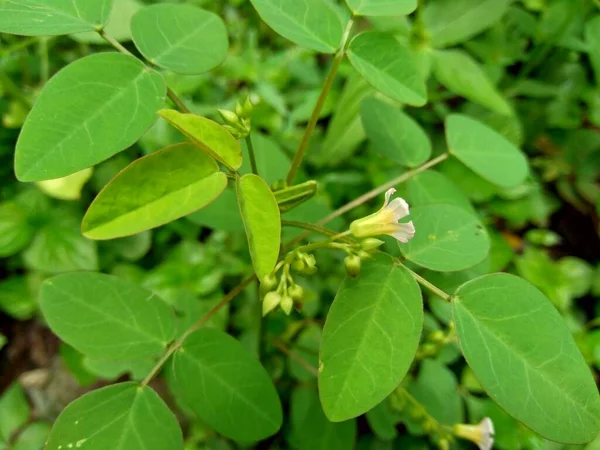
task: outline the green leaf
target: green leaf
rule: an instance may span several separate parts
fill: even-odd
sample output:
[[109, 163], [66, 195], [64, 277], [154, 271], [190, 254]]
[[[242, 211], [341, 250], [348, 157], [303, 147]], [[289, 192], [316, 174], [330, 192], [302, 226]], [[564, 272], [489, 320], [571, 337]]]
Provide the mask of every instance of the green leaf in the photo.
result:
[[81, 193], [86, 183], [92, 177], [93, 171], [92, 167], [83, 170], [61, 178], [37, 182], [36, 184], [44, 193], [50, 197], [65, 200], [77, 200], [81, 198]]
[[439, 82], [452, 92], [465, 98], [488, 108], [503, 115], [510, 115], [513, 113], [512, 108], [501, 94], [497, 90], [481, 67], [470, 55], [463, 51], [459, 50], [446, 50], [433, 52], [433, 67], [435, 76]]
[[148, 387], [142, 387], [131, 381], [110, 386], [90, 392], [73, 402], [60, 414], [53, 427], [44, 450], [84, 449], [89, 450], [123, 449], [132, 450], [150, 450], [183, 449], [182, 433], [176, 418], [156, 392]]
[[81, 235], [78, 218], [68, 214], [71, 211], [55, 208], [55, 215], [49, 218], [48, 223], [38, 232], [29, 248], [23, 254], [25, 264], [28, 268], [43, 272], [54, 274], [79, 270], [93, 271], [98, 269], [98, 255], [96, 243], [87, 239]]
[[370, 427], [374, 434], [380, 439], [386, 441], [390, 441], [396, 438], [398, 434], [396, 427], [396, 417], [387, 398], [372, 409], [367, 412], [365, 416]]
[[19, 205], [15, 203], [2, 203], [0, 206], [0, 257], [6, 257], [11, 256], [19, 252], [28, 246], [32, 239], [35, 230], [30, 224], [25, 210]]
[[135, 161], [121, 172], [101, 191], [89, 208], [82, 222], [82, 231], [85, 236], [92, 239], [111, 239], [135, 234], [173, 221], [200, 209], [214, 200], [222, 193], [227, 184], [227, 176], [218, 170], [218, 165], [212, 158], [194, 145], [183, 143], [163, 149]]
[[252, 4], [262, 18], [274, 31], [298, 45], [323, 53], [334, 53], [339, 49], [343, 36], [344, 28], [339, 15], [331, 4], [326, 0], [299, 0], [295, 1], [277, 0], [251, 0]]
[[402, 165], [410, 167], [416, 167], [428, 160], [431, 154], [431, 143], [427, 135], [416, 121], [400, 109], [375, 98], [367, 98], [362, 102], [361, 117], [365, 130], [375, 149], [385, 156]]
[[505, 13], [512, 0], [433, 0], [427, 2], [423, 12], [423, 20], [427, 31], [430, 35], [432, 46], [441, 48], [454, 45], [467, 40], [496, 23]]
[[266, 371], [254, 357], [250, 355], [240, 343], [226, 333], [212, 329], [201, 329], [188, 336], [179, 350], [175, 352], [172, 364], [173, 373], [171, 386], [175, 392], [185, 394], [180, 395], [199, 416], [219, 433], [232, 439], [242, 442], [254, 442], [272, 435], [278, 431], [282, 423], [282, 407], [276, 391]]
[[350, 420], [339, 423], [329, 421], [323, 412], [316, 389], [309, 386], [298, 386], [292, 393], [292, 429], [294, 444], [293, 448], [300, 450], [324, 449], [331, 450], [354, 450], [357, 431], [356, 419]]
[[596, 86], [600, 86], [600, 16], [596, 15], [585, 24], [585, 38], [588, 48], [588, 52], [590, 60], [594, 73], [596, 81]]
[[510, 274], [492, 274], [467, 282], [458, 289], [453, 300], [453, 312], [459, 339], [465, 357], [480, 383], [487, 392], [503, 409], [537, 433], [550, 440], [575, 444], [588, 442], [594, 439], [600, 428], [600, 397], [593, 378], [562, 317], [543, 294], [524, 280]]
[[411, 209], [410, 217], [413, 221], [416, 230], [415, 237], [405, 244], [399, 244], [403, 255], [410, 261], [423, 267], [442, 272], [447, 272], [463, 270], [478, 264], [487, 257], [490, 247], [490, 241], [486, 231], [478, 218], [466, 211], [461, 207], [445, 204], [438, 204], [434, 205], [418, 206]]
[[244, 224], [241, 217], [236, 195], [233, 189], [225, 189], [221, 195], [213, 202], [201, 210], [190, 215], [186, 218], [193, 223], [218, 230], [233, 231], [244, 231]]
[[[119, 42], [131, 41], [131, 34], [130, 25], [132, 17], [145, 6], [138, 0], [119, 0], [114, 3], [107, 25], [103, 28], [106, 34]], [[70, 37], [78, 42], [87, 43], [100, 44], [107, 45], [106, 40], [96, 32], [86, 32], [71, 35]]]
[[43, 448], [50, 432], [51, 427], [49, 424], [42, 422], [35, 422], [25, 428], [15, 441], [12, 450], [37, 450]]
[[63, 177], [82, 170], [105, 160], [135, 143], [156, 119], [155, 113], [164, 103], [166, 87], [163, 77], [157, 72], [148, 68], [140, 61], [132, 56], [116, 53], [101, 53], [82, 58], [63, 69], [46, 84], [28, 117], [23, 127], [17, 143], [15, 159], [15, 172], [20, 181], [39, 181]]
[[17, 1], [9, 0], [0, 0], [0, 32], [13, 34], [33, 36], [58, 35], [100, 30], [107, 21], [112, 7], [113, 0], [21, 0]]
[[529, 171], [527, 160], [522, 152], [504, 137], [485, 125], [467, 116], [453, 114], [446, 117], [446, 137], [450, 153], [483, 178], [497, 185], [505, 187], [513, 187], [522, 183], [528, 175]]
[[19, 320], [26, 320], [32, 318], [38, 308], [36, 300], [30, 289], [27, 278], [20, 276], [13, 276], [13, 277], [0, 281], [0, 309], [9, 315]]
[[418, 206], [434, 204], [449, 204], [458, 206], [475, 215], [475, 210], [468, 199], [451, 180], [442, 173], [432, 170], [428, 170], [412, 177], [407, 184], [407, 197], [410, 201], [411, 206]]
[[381, 255], [365, 262], [358, 278], [344, 280], [329, 311], [323, 333], [320, 352], [319, 389], [322, 406], [327, 418], [336, 422], [345, 420], [361, 415], [378, 404], [396, 388], [408, 370], [417, 350], [423, 322], [423, 308], [420, 290], [413, 278], [404, 268], [395, 265], [388, 255]]
[[103, 359], [120, 360], [134, 359], [161, 354], [174, 336], [175, 326], [174, 316], [170, 308], [154, 294], [134, 284], [109, 275], [79, 272], [56, 276], [44, 282], [40, 294], [40, 304], [43, 314], [52, 330], [65, 342], [90, 357]]
[[414, 106], [424, 106], [427, 100], [427, 94], [424, 81], [417, 69], [410, 52], [400, 44], [396, 38], [389, 34], [376, 31], [368, 31], [353, 37], [347, 52], [348, 58], [356, 70], [375, 88], [392, 99]]
[[417, 7], [417, 0], [346, 0], [346, 2], [355, 15], [374, 16], [383, 16], [406, 15], [412, 13]]
[[260, 281], [265, 276], [271, 274], [277, 262], [281, 241], [281, 221], [279, 208], [273, 193], [263, 179], [253, 174], [248, 174], [238, 179], [237, 186], [238, 203], [248, 239], [249, 249], [255, 272]]
[[9, 386], [0, 398], [0, 439], [9, 440], [13, 434], [26, 424], [31, 413], [30, 407], [22, 387], [16, 382]]
[[214, 158], [230, 169], [235, 171], [242, 165], [242, 154], [240, 144], [227, 130], [217, 123], [208, 119], [192, 114], [186, 114], [173, 110], [161, 110], [157, 113], [191, 140], [194, 144], [198, 146]]
[[153, 64], [167, 69], [177, 73], [188, 74], [199, 74], [212, 70], [223, 62], [226, 58], [229, 45], [227, 31], [223, 22], [219, 16], [191, 5], [181, 4], [156, 4], [140, 10], [133, 18], [131, 22], [132, 37], [136, 46], [144, 57]]
[[[253, 131], [251, 135], [257, 167], [261, 177], [269, 184], [285, 179], [291, 165], [289, 158], [281, 149], [276, 140], [271, 137]], [[252, 170], [246, 142], [245, 139], [242, 144], [243, 162], [239, 170], [242, 173], [250, 173]]]

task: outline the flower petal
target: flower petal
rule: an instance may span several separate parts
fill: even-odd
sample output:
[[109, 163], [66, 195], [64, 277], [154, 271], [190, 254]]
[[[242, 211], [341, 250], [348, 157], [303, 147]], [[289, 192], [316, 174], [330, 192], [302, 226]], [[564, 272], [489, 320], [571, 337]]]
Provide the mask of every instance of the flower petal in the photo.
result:
[[394, 237], [394, 238], [403, 243], [406, 243], [415, 236], [415, 230], [414, 225], [412, 221], [409, 222], [404, 224], [396, 224], [396, 231], [390, 235]]
[[401, 219], [409, 215], [409, 206], [407, 202], [402, 198], [398, 197], [393, 200], [387, 205], [386, 210], [393, 212], [393, 217], [394, 223]]
[[387, 207], [390, 201], [391, 196], [396, 193], [396, 189], [394, 188], [390, 188], [385, 194], [385, 200], [382, 209]]

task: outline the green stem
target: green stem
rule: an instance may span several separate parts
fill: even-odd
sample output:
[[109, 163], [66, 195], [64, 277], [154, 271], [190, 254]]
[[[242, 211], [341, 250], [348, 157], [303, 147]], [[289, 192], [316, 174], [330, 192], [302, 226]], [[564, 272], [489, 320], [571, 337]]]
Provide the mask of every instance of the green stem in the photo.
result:
[[444, 429], [445, 430], [451, 431], [452, 427], [442, 424], [429, 414], [427, 410], [424, 405], [423, 405], [405, 389], [401, 387], [396, 388], [396, 392], [406, 398], [408, 402], [412, 404], [416, 408], [420, 411], [426, 416], [428, 420], [435, 424], [437, 429], [440, 430]]
[[315, 129], [318, 120], [336, 75], [345, 54], [347, 44], [354, 21], [352, 17], [348, 22], [340, 50], [336, 54], [312, 114], [304, 133], [299, 147], [296, 153], [287, 177], [287, 185], [290, 186], [292, 185], [306, 153], [310, 139]]
[[199, 329], [212, 317], [225, 306], [229, 303], [238, 295], [251, 283], [256, 279], [254, 274], [243, 281], [231, 291], [216, 305], [178, 338], [167, 350], [161, 359], [157, 363], [146, 377], [141, 383], [141, 387], [148, 385], [152, 379], [156, 376], [167, 361], [182, 345], [186, 338], [191, 334]]
[[[23, 39], [10, 46], [0, 50], [0, 56], [4, 57], [9, 55], [14, 52], [21, 50], [37, 42], [41, 38], [36, 36], [37, 37], [32, 37], [27, 39]], [[51, 39], [51, 37], [47, 37], [44, 39]]]
[[[100, 36], [111, 45], [120, 52], [135, 57], [132, 53], [115, 39], [111, 36], [107, 34], [103, 29], [97, 31]], [[167, 94], [169, 98], [182, 112], [187, 113], [191, 113], [191, 112], [179, 97], [167, 86]]]
[[248, 134], [245, 138], [249, 154], [252, 172], [257, 175], [259, 175], [256, 161], [254, 149], [252, 141], [250, 134]]
[[406, 270], [410, 272], [413, 277], [417, 282], [425, 287], [433, 293], [448, 302], [451, 302], [452, 299], [451, 296], [440, 289], [404, 265], [400, 263]]
[[303, 229], [329, 236], [336, 236], [337, 232], [315, 225], [309, 223], [299, 222], [300, 221], [281, 220], [282, 226], [286, 226], [296, 228]]

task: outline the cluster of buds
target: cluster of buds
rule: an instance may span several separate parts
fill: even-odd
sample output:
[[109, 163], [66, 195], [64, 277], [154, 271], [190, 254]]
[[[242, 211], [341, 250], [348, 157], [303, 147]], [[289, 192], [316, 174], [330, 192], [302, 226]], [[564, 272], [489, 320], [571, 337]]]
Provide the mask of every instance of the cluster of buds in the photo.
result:
[[221, 116], [226, 123], [224, 126], [236, 139], [243, 139], [247, 137], [251, 130], [251, 121], [250, 116], [253, 110], [253, 103], [249, 95], [243, 104], [236, 102], [235, 112], [223, 109], [218, 110]]
[[441, 351], [442, 347], [456, 340], [456, 336], [455, 332], [454, 323], [450, 321], [448, 331], [437, 330], [430, 333], [424, 343], [419, 348], [417, 352], [416, 358], [420, 360], [437, 355]]
[[361, 261], [371, 257], [384, 242], [375, 238], [367, 238], [360, 242], [360, 244], [352, 245], [344, 245], [343, 248], [348, 254], [344, 260], [345, 269], [348, 275], [353, 278], [359, 276], [361, 269]]

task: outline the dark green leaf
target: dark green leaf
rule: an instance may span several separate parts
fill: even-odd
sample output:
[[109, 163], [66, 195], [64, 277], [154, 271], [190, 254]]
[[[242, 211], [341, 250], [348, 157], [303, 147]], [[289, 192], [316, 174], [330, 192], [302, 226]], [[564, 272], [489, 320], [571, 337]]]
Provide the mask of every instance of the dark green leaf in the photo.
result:
[[131, 56], [115, 53], [102, 53], [85, 57], [64, 68], [47, 83], [26, 120], [17, 143], [15, 162], [16, 176], [22, 181], [37, 181], [59, 178], [74, 173], [103, 161], [130, 146], [142, 136], [156, 118], [156, 112], [164, 103], [166, 87], [163, 77], [155, 71], [147, 68], [142, 62]]
[[0, 206], [0, 257], [6, 257], [11, 256], [26, 248], [31, 241], [34, 233], [34, 229], [29, 223], [27, 215], [23, 208], [20, 205], [12, 203], [2, 203]]
[[226, 437], [242, 442], [251, 442], [263, 439], [277, 432], [282, 425], [282, 409], [278, 395], [266, 371], [254, 357], [250, 355], [238, 341], [223, 332], [212, 329], [201, 329], [188, 336], [181, 347], [174, 355], [172, 365], [173, 375], [170, 379], [174, 390], [205, 421]]
[[423, 307], [419, 288], [413, 278], [404, 268], [395, 265], [392, 259], [385, 254], [364, 263], [360, 276], [355, 279], [346, 279], [341, 286], [329, 311], [323, 333], [320, 353], [319, 390], [324, 412], [330, 420], [337, 422], [361, 415], [382, 401], [396, 388], [406, 373], [416, 353], [423, 322]]
[[133, 18], [131, 22], [131, 29], [134, 42], [144, 57], [153, 64], [178, 73], [187, 74], [200, 74], [211, 70], [223, 62], [227, 54], [229, 44], [226, 27], [219, 16], [191, 5], [181, 4], [156, 4], [140, 10]]

